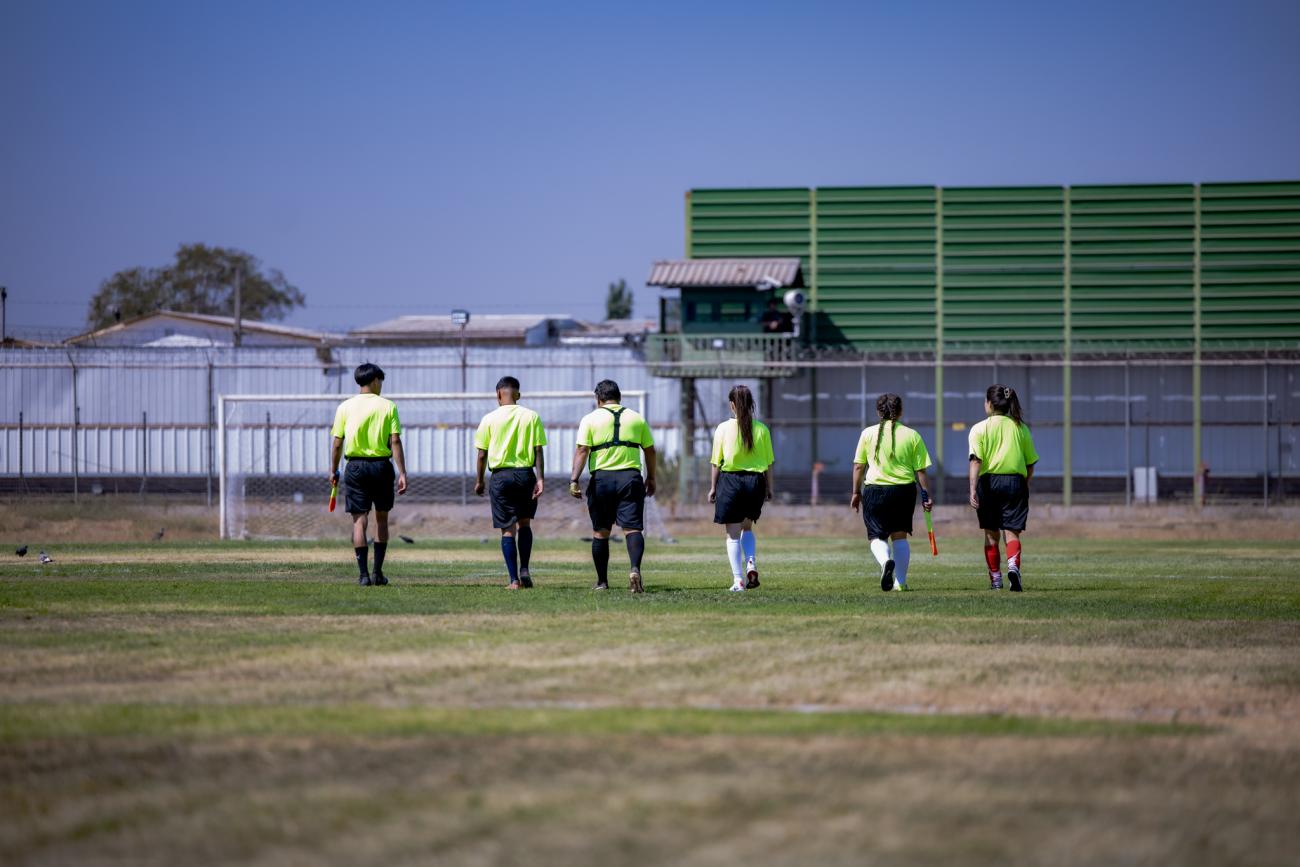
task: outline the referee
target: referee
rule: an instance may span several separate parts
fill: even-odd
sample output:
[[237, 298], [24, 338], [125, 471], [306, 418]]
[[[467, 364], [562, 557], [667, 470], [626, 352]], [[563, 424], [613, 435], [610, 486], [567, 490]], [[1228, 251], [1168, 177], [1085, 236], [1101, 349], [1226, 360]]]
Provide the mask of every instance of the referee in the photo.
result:
[[[538, 499], [544, 491], [544, 447], [548, 442], [537, 412], [518, 405], [520, 384], [513, 376], [503, 376], [496, 385], [498, 408], [483, 417], [474, 436], [477, 453], [477, 476], [474, 492], [481, 497], [489, 487], [493, 526], [501, 530], [501, 547], [509, 577], [508, 589], [533, 588], [529, 567], [533, 536], [530, 524], [536, 512]], [[491, 468], [491, 486], [485, 486], [484, 473]]]
[[[641, 563], [644, 551], [643, 527], [645, 497], [654, 495], [656, 463], [652, 434], [641, 414], [620, 405], [621, 393], [617, 382], [602, 379], [595, 387], [597, 409], [582, 419], [578, 429], [569, 490], [574, 499], [583, 496], [579, 483], [584, 465], [592, 472], [586, 495], [593, 530], [592, 555], [597, 574], [596, 590], [608, 590], [609, 535], [615, 522], [624, 531], [630, 563], [629, 588], [632, 593], [644, 593], [641, 572]], [[641, 450], [645, 452], [645, 477], [641, 472]]]
[[718, 425], [713, 438], [711, 481], [708, 500], [715, 505], [714, 523], [725, 525], [727, 539], [726, 546], [733, 579], [731, 592], [739, 592], [760, 587], [756, 561], [756, 541], [752, 527], [760, 517], [764, 502], [773, 496], [771, 469], [774, 459], [771, 435], [766, 425], [754, 419], [754, 398], [748, 386], [736, 385], [728, 393], [728, 402], [733, 418]]
[[[394, 485], [398, 494], [404, 494], [407, 488], [404, 454], [400, 437], [400, 423], [395, 402], [380, 397], [385, 372], [374, 364], [365, 363], [356, 368], [354, 377], [360, 389], [359, 394], [343, 402], [337, 409], [332, 430], [331, 466], [330, 483], [337, 486], [339, 479], [338, 465], [346, 444], [347, 463], [345, 477], [346, 508], [353, 518], [352, 537], [361, 586], [389, 584], [382, 570], [389, 535], [388, 514], [394, 503]], [[374, 572], [372, 577], [367, 564], [367, 519], [372, 505], [375, 512]]]
[[918, 483], [923, 496], [922, 505], [926, 513], [932, 509], [926, 470], [932, 461], [919, 433], [900, 423], [903, 407], [902, 397], [894, 393], [879, 395], [876, 405], [880, 423], [862, 430], [853, 461], [853, 479], [850, 506], [856, 511], [860, 508], [869, 539], [869, 549], [881, 567], [880, 584], [882, 591], [906, 591], [910, 559], [910, 544], [907, 537], [912, 533]]

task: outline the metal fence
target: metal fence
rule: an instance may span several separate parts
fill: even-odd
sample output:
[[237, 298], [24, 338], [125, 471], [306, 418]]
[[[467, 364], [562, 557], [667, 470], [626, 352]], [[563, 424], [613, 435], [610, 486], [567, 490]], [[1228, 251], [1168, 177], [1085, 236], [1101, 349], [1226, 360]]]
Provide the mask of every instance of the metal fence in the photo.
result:
[[[331, 349], [108, 349], [0, 351], [0, 490], [70, 493], [180, 492], [215, 497], [217, 466], [215, 450], [216, 405], [219, 394], [350, 394], [352, 369], [364, 360], [383, 366], [389, 392], [490, 391], [501, 374], [518, 375], [527, 391], [586, 391], [603, 377], [648, 394], [651, 419], [678, 496], [697, 500], [706, 486], [711, 428], [727, 417], [725, 394], [736, 381], [747, 382], [760, 398], [760, 415], [774, 430], [779, 488], [794, 502], [839, 495], [847, 487], [854, 447], [862, 427], [875, 423], [874, 398], [883, 391], [898, 392], [905, 400], [904, 421], [920, 431], [936, 460], [948, 502], [963, 499], [967, 429], [983, 416], [983, 391], [991, 382], [1007, 382], [1018, 390], [1042, 458], [1036, 477], [1036, 496], [1060, 497], [1068, 454], [1075, 502], [1133, 502], [1137, 469], [1153, 467], [1159, 499], [1193, 497], [1195, 438], [1199, 429], [1206, 500], [1276, 502], [1300, 489], [1296, 439], [1300, 415], [1300, 363], [1293, 359], [1240, 358], [1202, 363], [1199, 426], [1193, 399], [1193, 367], [1189, 359], [1113, 359], [1073, 362], [1067, 427], [1063, 365], [1059, 360], [990, 358], [944, 362], [942, 423], [937, 425], [933, 361], [870, 360], [798, 362], [793, 375], [770, 380], [694, 377], [692, 406], [682, 407], [680, 379], [655, 377], [634, 348], [472, 348], [463, 357], [456, 347], [342, 347]], [[680, 448], [682, 432], [692, 434], [690, 451]]]
[[[1072, 363], [1071, 413], [1065, 413], [1065, 368], [1061, 360], [989, 359], [944, 362], [942, 422], [936, 424], [936, 378], [933, 360], [806, 363], [792, 376], [748, 383], [759, 397], [759, 414], [771, 427], [777, 455], [776, 482], [793, 500], [847, 496], [854, 450], [862, 428], [877, 423], [874, 400], [882, 392], [896, 392], [904, 398], [904, 423], [920, 431], [934, 459], [941, 502], [965, 500], [969, 426], [982, 419], [986, 387], [997, 382], [1016, 388], [1041, 457], [1035, 476], [1035, 495], [1059, 502], [1063, 497], [1066, 461], [1070, 465], [1071, 503], [1132, 503], [1136, 500], [1191, 500], [1197, 495], [1196, 436], [1200, 435], [1203, 494], [1207, 501], [1271, 503], [1300, 493], [1300, 461], [1297, 457], [1300, 419], [1300, 364], [1293, 360], [1238, 359], [1203, 362], [1199, 425], [1195, 413], [1192, 361], [1185, 359], [1113, 359]], [[708, 405], [697, 403], [692, 458], [685, 460], [683, 496], [696, 497], [708, 484], [709, 439], [713, 425], [727, 417], [725, 404]]]

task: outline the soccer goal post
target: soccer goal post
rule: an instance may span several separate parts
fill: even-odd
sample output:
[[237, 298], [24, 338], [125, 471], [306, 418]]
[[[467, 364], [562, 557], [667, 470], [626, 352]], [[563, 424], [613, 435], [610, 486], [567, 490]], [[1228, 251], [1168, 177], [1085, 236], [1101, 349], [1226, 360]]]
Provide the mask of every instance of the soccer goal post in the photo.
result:
[[[350, 521], [344, 506], [346, 493], [341, 480], [337, 512], [328, 513], [331, 428], [337, 406], [349, 395], [329, 394], [230, 394], [218, 396], [219, 527], [221, 539], [313, 539], [346, 535]], [[481, 417], [498, 406], [492, 393], [415, 393], [384, 395], [397, 402], [408, 475], [408, 492], [397, 500], [390, 521], [394, 532], [414, 537], [487, 536], [492, 532], [488, 503], [473, 494], [477, 453], [472, 441]], [[560, 532], [590, 535], [585, 503], [568, 496], [567, 488], [578, 423], [596, 404], [590, 391], [525, 393], [519, 403], [540, 413], [549, 441], [544, 451], [547, 485], [535, 520], [539, 533]], [[648, 394], [643, 391], [623, 391], [622, 403], [648, 417]], [[647, 532], [667, 535], [657, 506], [647, 501]]]

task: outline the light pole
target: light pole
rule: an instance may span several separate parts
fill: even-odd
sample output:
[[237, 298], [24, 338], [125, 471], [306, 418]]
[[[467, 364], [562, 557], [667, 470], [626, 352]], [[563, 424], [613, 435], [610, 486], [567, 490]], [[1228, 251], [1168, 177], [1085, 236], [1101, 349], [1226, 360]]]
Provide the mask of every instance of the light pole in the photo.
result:
[[[461, 394], [465, 394], [467, 390], [467, 353], [466, 328], [470, 321], [471, 316], [468, 310], [454, 308], [451, 312], [451, 322], [459, 328], [460, 344], [461, 379]], [[465, 462], [467, 455], [468, 445], [466, 441], [469, 423], [468, 416], [468, 409], [463, 396], [461, 403], [462, 410], [460, 454], [461, 458], [462, 505], [466, 505], [468, 501], [468, 471]]]
[[7, 322], [7, 287], [0, 286], [0, 345], [7, 341], [7, 332], [6, 328]]

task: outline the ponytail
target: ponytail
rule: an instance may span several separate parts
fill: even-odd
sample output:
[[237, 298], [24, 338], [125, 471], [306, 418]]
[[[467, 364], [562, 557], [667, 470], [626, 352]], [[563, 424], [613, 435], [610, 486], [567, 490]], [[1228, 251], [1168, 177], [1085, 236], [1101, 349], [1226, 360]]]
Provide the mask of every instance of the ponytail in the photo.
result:
[[752, 451], [754, 446], [754, 434], [753, 430], [754, 420], [754, 401], [752, 393], [748, 387], [743, 385], [736, 385], [729, 392], [728, 399], [735, 408], [738, 431], [744, 446], [745, 451]]
[[1023, 420], [1021, 406], [1014, 388], [1004, 385], [996, 384], [988, 387], [986, 394], [986, 398], [995, 414], [1008, 416], [1018, 425], [1023, 425]]
[[883, 435], [883, 429], [886, 421], [892, 422], [891, 429], [891, 454], [895, 452], [897, 421], [901, 415], [903, 406], [901, 396], [894, 393], [886, 393], [879, 396], [876, 403], [876, 410], [881, 420], [878, 427], [874, 455], [874, 459], [878, 462], [880, 446]]

